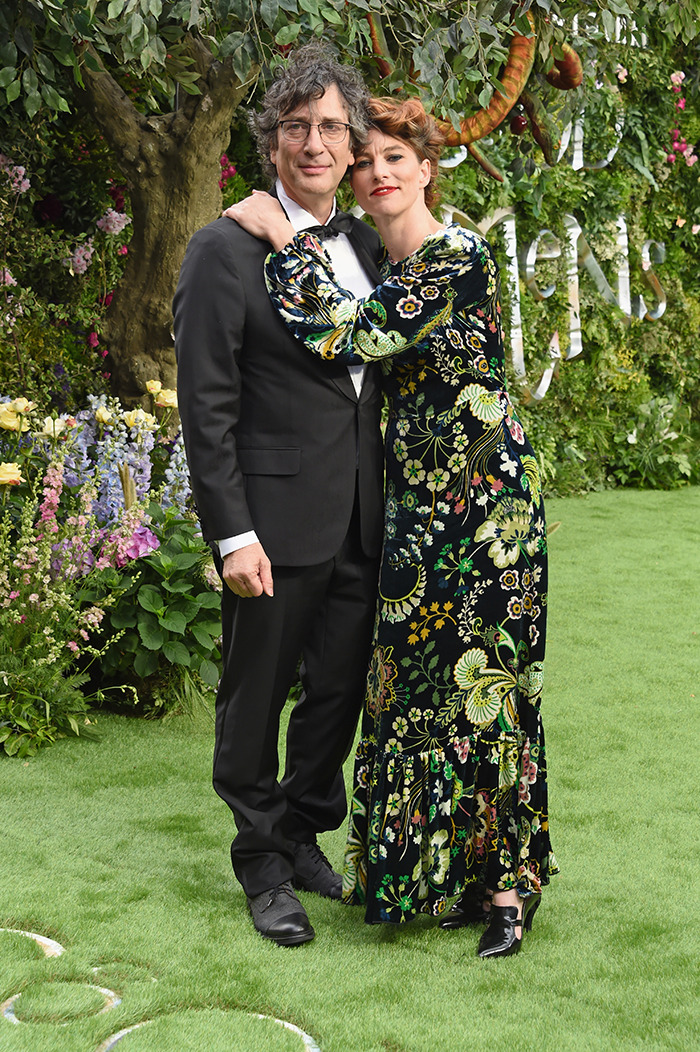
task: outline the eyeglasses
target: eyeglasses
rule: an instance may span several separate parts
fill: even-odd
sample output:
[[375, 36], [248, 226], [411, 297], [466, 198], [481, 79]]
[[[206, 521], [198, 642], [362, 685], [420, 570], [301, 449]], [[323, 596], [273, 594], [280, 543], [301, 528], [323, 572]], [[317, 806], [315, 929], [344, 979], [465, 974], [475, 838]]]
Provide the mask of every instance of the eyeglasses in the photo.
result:
[[312, 127], [318, 127], [321, 141], [326, 145], [340, 144], [346, 137], [350, 124], [334, 121], [327, 121], [315, 124], [301, 120], [284, 120], [278, 122], [277, 126], [281, 131], [285, 140], [298, 143], [306, 140], [310, 133]]

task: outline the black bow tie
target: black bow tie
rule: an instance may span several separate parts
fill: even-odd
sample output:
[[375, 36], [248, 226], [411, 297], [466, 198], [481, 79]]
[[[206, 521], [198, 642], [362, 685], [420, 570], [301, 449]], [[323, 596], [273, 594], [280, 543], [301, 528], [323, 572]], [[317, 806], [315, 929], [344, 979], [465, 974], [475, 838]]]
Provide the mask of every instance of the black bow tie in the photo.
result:
[[336, 212], [328, 224], [311, 226], [300, 232], [303, 233], [309, 233], [314, 235], [321, 239], [337, 237], [340, 233], [348, 234], [352, 228], [353, 220], [352, 216], [343, 212]]

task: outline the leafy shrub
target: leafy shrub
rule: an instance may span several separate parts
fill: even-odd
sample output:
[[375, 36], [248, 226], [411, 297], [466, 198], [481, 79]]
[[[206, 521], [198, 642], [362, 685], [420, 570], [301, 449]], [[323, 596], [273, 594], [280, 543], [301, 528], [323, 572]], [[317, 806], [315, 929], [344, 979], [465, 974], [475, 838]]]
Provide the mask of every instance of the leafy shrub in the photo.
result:
[[193, 516], [184, 516], [174, 507], [164, 508], [152, 501], [148, 506], [149, 525], [160, 541], [157, 550], [129, 564], [120, 575], [120, 596], [106, 616], [104, 630], [118, 638], [100, 660], [100, 674], [104, 682], [133, 683], [140, 699], [148, 710], [172, 709], [182, 698], [191, 678], [210, 688], [218, 683], [220, 621], [218, 612], [221, 599], [213, 589], [211, 558]]
[[623, 485], [665, 489], [674, 488], [686, 484], [693, 475], [690, 457], [691, 445], [681, 419], [682, 415], [676, 397], [667, 398], [653, 398], [640, 406], [637, 416], [629, 422], [628, 429], [615, 435], [615, 450], [612, 456], [611, 470], [614, 477]]

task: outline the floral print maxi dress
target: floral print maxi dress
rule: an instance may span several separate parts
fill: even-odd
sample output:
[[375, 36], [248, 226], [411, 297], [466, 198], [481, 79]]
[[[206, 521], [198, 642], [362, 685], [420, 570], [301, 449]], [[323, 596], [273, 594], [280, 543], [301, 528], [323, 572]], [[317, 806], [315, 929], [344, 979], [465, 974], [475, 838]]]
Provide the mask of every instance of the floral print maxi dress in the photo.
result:
[[558, 870], [549, 840], [544, 738], [540, 714], [547, 596], [546, 533], [537, 462], [506, 392], [496, 263], [487, 241], [455, 224], [427, 238], [416, 252], [399, 263], [384, 262], [382, 285], [360, 302], [335, 284], [331, 263], [316, 237], [304, 233], [266, 263], [268, 291], [289, 327], [315, 354], [349, 363], [381, 361], [389, 409], [386, 443], [386, 518], [378, 606], [360, 743], [357, 750], [343, 888], [345, 902], [365, 905], [367, 923], [407, 921], [419, 912], [437, 914], [468, 885], [533, 894]]

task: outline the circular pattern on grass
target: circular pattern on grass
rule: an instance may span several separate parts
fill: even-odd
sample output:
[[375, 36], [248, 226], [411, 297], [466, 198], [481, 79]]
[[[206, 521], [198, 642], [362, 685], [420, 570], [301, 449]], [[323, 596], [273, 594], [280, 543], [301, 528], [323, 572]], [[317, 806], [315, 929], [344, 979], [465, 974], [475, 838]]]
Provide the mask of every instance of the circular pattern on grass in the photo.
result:
[[[218, 1010], [191, 1009], [134, 1024], [110, 1036], [94, 1052], [108, 1052], [120, 1045], [118, 1052], [166, 1052], [176, 1047], [179, 1052], [199, 1052], [205, 1043], [208, 1052], [247, 1052], [252, 1047], [267, 1052], [322, 1052], [314, 1039], [294, 1024], [272, 1016], [249, 1012], [242, 1009]], [[66, 1026], [80, 1017], [102, 1014], [121, 1003], [121, 999], [115, 992], [103, 987], [75, 982], [48, 982], [37, 984], [12, 996], [0, 1005], [0, 1017], [14, 1024], [33, 1023]], [[40, 934], [19, 929], [0, 928], [0, 934], [12, 934], [31, 939], [47, 957], [60, 957], [66, 950], [60, 943]], [[139, 1032], [148, 1027], [147, 1041], [143, 1043]], [[15, 1007], [24, 993], [24, 999], [18, 1016]], [[92, 970], [96, 972], [105, 969], [103, 965]]]
[[61, 955], [65, 952], [65, 948], [61, 944], [54, 940], [36, 933], [17, 929], [0, 928], [0, 933], [17, 934], [34, 940], [42, 949], [46, 957], [56, 957]]
[[0, 1006], [0, 1012], [7, 1021], [17, 1024], [29, 1023], [65, 1026], [77, 1019], [82, 1017], [102, 1014], [120, 1004], [122, 999], [111, 990], [91, 984], [72, 982], [44, 982], [35, 984], [12, 996]]
[[204, 1010], [188, 1010], [166, 1015], [125, 1028], [107, 1039], [95, 1052], [156, 1052], [168, 1052], [175, 1047], [180, 1052], [200, 1052], [203, 1047], [209, 1052], [248, 1052], [252, 1048], [273, 1052], [320, 1052], [319, 1047], [312, 1037], [295, 1025], [271, 1016], [237, 1010], [208, 1009]]

